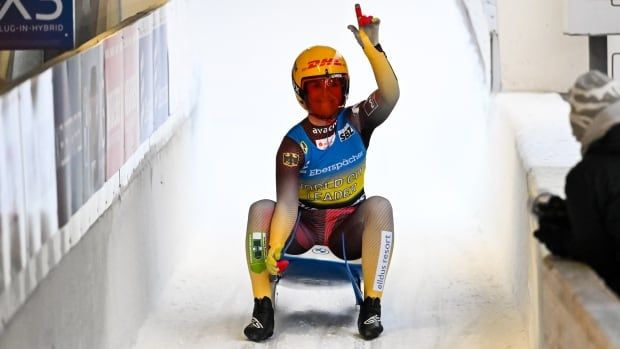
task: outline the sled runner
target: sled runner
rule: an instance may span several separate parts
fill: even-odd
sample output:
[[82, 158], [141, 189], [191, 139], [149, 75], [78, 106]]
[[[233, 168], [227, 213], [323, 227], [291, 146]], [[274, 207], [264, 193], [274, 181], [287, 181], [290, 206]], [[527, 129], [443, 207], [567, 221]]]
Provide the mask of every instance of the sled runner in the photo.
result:
[[303, 254], [297, 255], [286, 254], [286, 248], [281, 259], [277, 264], [282, 273], [272, 279], [272, 299], [276, 299], [276, 289], [278, 284], [282, 282], [288, 286], [313, 286], [318, 285], [329, 286], [347, 284], [351, 284], [353, 289], [357, 306], [363, 302], [361, 287], [362, 274], [361, 259], [353, 260], [346, 260], [346, 254], [344, 247], [344, 236], [343, 238], [343, 253], [345, 259], [341, 259], [332, 252], [329, 247], [322, 245], [315, 245]]

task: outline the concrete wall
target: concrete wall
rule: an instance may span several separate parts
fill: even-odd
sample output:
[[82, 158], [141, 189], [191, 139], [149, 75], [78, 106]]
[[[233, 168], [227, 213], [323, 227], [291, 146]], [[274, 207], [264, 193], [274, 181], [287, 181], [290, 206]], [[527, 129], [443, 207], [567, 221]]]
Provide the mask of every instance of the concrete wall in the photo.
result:
[[589, 65], [588, 56], [589, 55], [587, 37], [567, 36], [563, 35], [563, 0], [542, 1], [536, 0], [497, 0], [497, 14], [501, 71], [501, 83], [503, 91], [566, 91], [578, 75], [588, 70]]
[[[502, 127], [503, 132], [496, 135], [498, 144], [503, 145], [496, 151], [500, 154], [493, 163], [506, 167], [512, 167], [511, 178], [504, 175], [496, 179], [502, 184], [498, 188], [504, 201], [503, 206], [511, 205], [509, 214], [505, 208], [500, 216], [507, 215], [508, 219], [504, 222], [503, 229], [508, 229], [512, 235], [514, 247], [506, 252], [512, 257], [515, 264], [513, 287], [513, 293], [520, 307], [524, 321], [528, 324], [530, 348], [546, 348], [544, 338], [545, 325], [541, 308], [544, 284], [540, 249], [539, 244], [532, 235], [531, 223], [535, 219], [529, 212], [529, 206], [532, 198], [529, 185], [528, 174], [534, 166], [552, 166], [576, 162], [576, 150], [574, 141], [569, 140], [570, 132], [568, 125], [566, 107], [558, 95], [552, 94], [543, 95], [525, 94], [497, 94], [494, 99], [494, 108], [492, 115]], [[554, 144], [564, 145], [569, 149], [562, 154], [549, 153]], [[544, 183], [545, 189], [557, 193], [563, 190], [563, 183], [554, 186]], [[550, 323], [550, 319], [546, 319], [546, 324]], [[503, 207], [499, 202], [496, 207]]]
[[[191, 193], [187, 184], [191, 173], [188, 167], [191, 162], [191, 119], [177, 119], [170, 119], [160, 132], [159, 140], [155, 134], [150, 148], [133, 172], [128, 183], [121, 190], [109, 207], [71, 250], [37, 287], [27, 301], [6, 326], [0, 340], [0, 348], [126, 348], [130, 346], [147, 313], [156, 301], [174, 266], [183, 255], [183, 246], [192, 229]], [[165, 132], [171, 136], [169, 141], [160, 133]]]
[[[586, 349], [603, 348], [620, 348], [620, 301], [591, 268], [584, 264], [550, 255], [543, 245], [534, 245], [532, 249], [538, 252], [538, 257], [536, 261], [539, 271], [539, 306], [540, 340], [542, 348], [582, 348]], [[531, 197], [535, 197], [539, 192], [538, 186], [550, 181], [563, 184], [567, 169], [560, 170], [556, 168], [530, 172], [528, 179], [528, 185]], [[537, 223], [533, 222], [530, 231], [536, 229]]]
[[507, 227], [518, 226], [514, 231], [516, 247], [515, 294], [522, 303], [528, 318], [531, 348], [620, 348], [620, 300], [609, 291], [597, 275], [587, 265], [554, 257], [531, 235], [537, 227], [536, 219], [523, 208], [523, 201], [527, 207], [535, 196], [544, 191], [564, 196], [565, 176], [580, 158], [579, 145], [571, 135], [568, 119], [568, 105], [556, 94], [513, 93], [498, 95], [495, 99], [495, 117], [502, 120], [510, 131], [498, 135], [506, 146], [511, 143], [512, 150], [502, 150], [508, 161], [504, 166], [517, 162], [516, 178], [504, 177], [499, 181], [504, 181], [504, 201], [515, 201], [515, 197], [508, 197], [512, 191], [508, 188], [515, 187], [522, 192], [517, 196], [512, 219], [521, 222], [509, 221]]
[[526, 325], [529, 341], [529, 348], [539, 348], [538, 301], [538, 281], [537, 267], [532, 250], [533, 239], [526, 233], [528, 226], [528, 213], [527, 209], [528, 199], [525, 173], [516, 144], [516, 135], [514, 131], [514, 126], [508, 116], [501, 101], [496, 96], [492, 103], [487, 124], [487, 158], [486, 179], [488, 196], [485, 207], [486, 217], [484, 229], [502, 236], [494, 250], [505, 263], [502, 263], [504, 270], [499, 271], [504, 277], [503, 283], [509, 290], [519, 310], [522, 322]]

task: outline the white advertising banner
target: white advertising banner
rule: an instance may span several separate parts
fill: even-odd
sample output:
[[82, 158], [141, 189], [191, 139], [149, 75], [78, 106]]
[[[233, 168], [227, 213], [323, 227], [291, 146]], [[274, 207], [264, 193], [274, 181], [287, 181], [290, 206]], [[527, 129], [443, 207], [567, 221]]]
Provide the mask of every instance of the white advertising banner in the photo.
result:
[[80, 81], [81, 83], [80, 73], [81, 67], [79, 54], [53, 65], [52, 76], [54, 95], [53, 105], [54, 115], [56, 154], [56, 166], [58, 223], [60, 227], [64, 226], [72, 215], [80, 208], [83, 202], [83, 135]]
[[[0, 179], [2, 183], [3, 193], [0, 201], [2, 216], [3, 233], [8, 234], [8, 242], [3, 238], [2, 244], [10, 243], [10, 271], [15, 272], [20, 271], [25, 265], [27, 255], [25, 217], [23, 158], [22, 160], [19, 106], [18, 89], [12, 89], [4, 95], [0, 117], [2, 125], [2, 133], [0, 137], [3, 142], [0, 168], [2, 172]], [[3, 245], [3, 252], [6, 252]]]
[[106, 38], [103, 44], [104, 48], [105, 90], [106, 109], [105, 113], [106, 117], [106, 165], [105, 176], [106, 180], [119, 170], [124, 161], [124, 102], [123, 97], [124, 67], [123, 42], [121, 33], [118, 32]]
[[81, 64], [81, 79], [83, 130], [84, 172], [84, 188], [83, 199], [85, 203], [104, 183], [105, 172], [105, 139], [106, 133], [105, 118], [104, 63], [103, 46], [98, 43], [89, 47], [84, 47], [84, 51], [80, 52]]
[[153, 97], [153, 19], [152, 13], [143, 17], [138, 20], [139, 40], [139, 56], [140, 106], [140, 142], [144, 142], [149, 138], [153, 131], [153, 114], [154, 110]]
[[168, 26], [167, 17], [167, 5], [154, 11], [153, 48], [154, 57], [153, 61], [154, 67], [153, 71], [154, 75], [154, 129], [156, 129], [165, 122], [169, 115], [169, 76], [168, 43], [167, 36]]
[[41, 247], [41, 230], [40, 221], [37, 216], [41, 206], [41, 189], [37, 180], [37, 171], [36, 154], [37, 148], [34, 129], [33, 104], [31, 89], [32, 84], [29, 79], [18, 86], [20, 117], [21, 143], [23, 163], [24, 181], [25, 193], [24, 191], [26, 226], [26, 235], [28, 239], [30, 251], [28, 251], [29, 256], [33, 254]]
[[40, 174], [38, 178], [42, 197], [41, 201], [42, 205], [41, 210], [41, 231], [43, 242], [58, 231], [59, 226], [57, 216], [57, 199], [55, 161], [55, 147], [54, 120], [53, 105], [54, 101], [53, 96], [52, 71], [49, 69], [32, 80], [33, 113], [35, 122], [34, 125], [34, 130], [38, 139], [37, 144], [39, 150], [37, 153], [38, 168], [40, 169]]
[[[3, 136], [5, 132], [4, 118], [0, 117], [0, 292], [3, 292], [10, 281], [10, 255], [11, 251], [10, 244], [10, 231], [8, 225], [8, 212], [9, 202], [8, 202], [10, 190], [8, 181], [9, 175], [7, 168], [7, 146], [6, 141]], [[0, 112], [4, 111], [6, 102], [4, 96], [0, 95]]]
[[44, 242], [52, 235], [58, 231], [59, 227], [57, 211], [57, 192], [56, 179], [54, 118], [53, 108], [54, 104], [54, 94], [52, 78], [53, 77], [52, 70], [50, 68], [33, 80], [32, 90], [33, 92], [33, 111], [35, 123], [34, 125], [36, 134], [39, 138], [38, 142], [38, 146], [41, 150], [37, 153], [37, 160], [40, 164], [39, 167], [41, 170], [39, 178], [39, 184], [42, 188], [41, 235]]
[[56, 176], [54, 126], [54, 107], [52, 77], [52, 71], [48, 70], [19, 86], [23, 162], [25, 187], [25, 206], [26, 210], [28, 243], [31, 255], [37, 252], [46, 239], [58, 230], [58, 223], [56, 193]]
[[139, 93], [140, 89], [139, 70], [139, 38], [138, 25], [135, 23], [124, 28], [121, 33], [123, 38], [124, 72], [123, 92], [124, 112], [124, 160], [126, 161], [136, 150], [140, 142], [140, 130], [139, 123], [140, 119], [139, 115], [140, 111], [140, 97]]

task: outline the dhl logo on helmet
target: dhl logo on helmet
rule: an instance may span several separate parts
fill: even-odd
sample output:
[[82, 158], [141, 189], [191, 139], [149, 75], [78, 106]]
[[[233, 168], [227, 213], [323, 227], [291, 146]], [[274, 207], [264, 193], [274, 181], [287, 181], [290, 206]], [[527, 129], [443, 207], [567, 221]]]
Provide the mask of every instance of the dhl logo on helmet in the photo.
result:
[[301, 70], [304, 71], [318, 67], [329, 66], [341, 66], [343, 65], [341, 61], [339, 59], [335, 58], [325, 58], [321, 60], [315, 60], [309, 61], [306, 67]]

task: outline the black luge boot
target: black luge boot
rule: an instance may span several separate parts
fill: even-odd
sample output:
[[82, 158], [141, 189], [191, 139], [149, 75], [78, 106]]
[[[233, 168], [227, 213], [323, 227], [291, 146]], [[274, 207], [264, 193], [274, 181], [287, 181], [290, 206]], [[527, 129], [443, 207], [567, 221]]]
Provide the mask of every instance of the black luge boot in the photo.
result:
[[378, 337], [382, 333], [383, 329], [381, 322], [381, 311], [380, 298], [375, 298], [367, 297], [360, 307], [360, 311], [358, 319], [358, 329], [361, 336], [365, 339], [372, 339]]
[[274, 327], [274, 310], [271, 301], [267, 296], [260, 299], [256, 298], [254, 300], [254, 307], [251, 322], [245, 327], [244, 332], [247, 338], [253, 341], [262, 341], [272, 336]]

